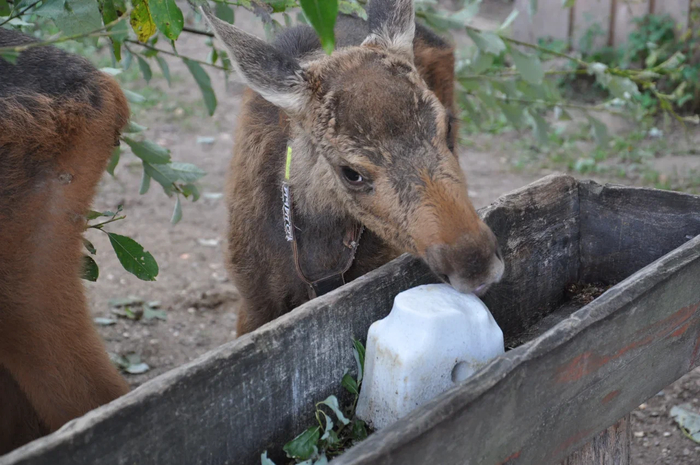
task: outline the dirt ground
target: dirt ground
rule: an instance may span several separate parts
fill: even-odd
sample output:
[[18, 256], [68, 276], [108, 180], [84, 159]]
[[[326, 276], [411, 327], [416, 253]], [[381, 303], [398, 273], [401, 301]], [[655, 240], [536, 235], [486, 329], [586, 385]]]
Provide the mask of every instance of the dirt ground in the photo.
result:
[[[122, 203], [128, 219], [111, 225], [108, 230], [133, 237], [155, 256], [161, 268], [157, 282], [140, 281], [121, 269], [105, 235], [92, 229], [87, 235], [99, 251], [96, 258], [101, 274], [99, 281], [86, 284], [93, 316], [116, 319], [116, 324], [98, 327], [111, 354], [137, 354], [151, 369], [140, 375], [125, 375], [133, 387], [197, 357], [217, 346], [234, 339], [238, 293], [226, 274], [223, 260], [227, 215], [222, 194], [233, 141], [232, 134], [243, 87], [234, 74], [226, 88], [222, 73], [211, 73], [212, 83], [218, 98], [218, 107], [213, 118], [206, 116], [198, 89], [180, 60], [168, 59], [172, 74], [181, 76], [169, 89], [163, 78], [155, 77], [149, 87], [160, 95], [167, 95], [146, 111], [135, 107], [136, 121], [149, 127], [147, 136], [170, 148], [174, 160], [195, 163], [209, 174], [200, 182], [202, 197], [197, 203], [183, 202], [183, 220], [176, 226], [169, 224], [174, 200], [166, 197], [155, 182], [146, 195], [139, 195], [140, 165], [132, 154], [124, 154], [114, 179], [104, 176], [94, 205], [97, 210], [112, 210]], [[669, 464], [700, 464], [700, 446], [683, 436], [668, 414], [672, 406], [688, 401], [700, 411], [700, 371], [695, 370], [633, 411], [633, 465]], [[477, 207], [485, 206], [506, 192], [527, 184], [550, 172], [546, 170], [513, 171], [511, 161], [513, 155], [511, 142], [521, 136], [515, 133], [501, 136], [478, 136], [469, 148], [460, 150], [460, 161], [467, 174], [470, 194]], [[110, 302], [134, 296], [165, 311], [166, 319], [134, 320], [116, 317]], [[180, 54], [204, 59], [207, 51], [200, 38], [192, 35], [177, 41]], [[262, 37], [263, 33], [252, 18], [239, 14], [235, 23]], [[145, 81], [125, 83], [132, 90], [144, 89]], [[696, 168], [700, 167], [700, 159], [694, 156], [690, 163]], [[482, 18], [486, 25], [494, 18]]]

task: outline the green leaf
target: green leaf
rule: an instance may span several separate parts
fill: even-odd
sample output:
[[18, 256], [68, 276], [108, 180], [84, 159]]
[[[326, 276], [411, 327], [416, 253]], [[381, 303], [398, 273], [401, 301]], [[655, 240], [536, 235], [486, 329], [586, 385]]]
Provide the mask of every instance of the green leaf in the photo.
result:
[[175, 2], [175, 0], [150, 0], [148, 4], [149, 6], [152, 18], [158, 29], [164, 35], [171, 40], [176, 40], [182, 31], [184, 24], [184, 20], [182, 12]]
[[234, 10], [228, 5], [223, 3], [216, 3], [214, 12], [215, 12], [216, 17], [231, 24], [234, 24], [235, 18]]
[[88, 240], [84, 238], [83, 239], [83, 243], [85, 247], [92, 255], [96, 255], [96, 249], [92, 243]]
[[332, 431], [334, 424], [330, 416], [324, 413], [326, 424], [324, 432], [320, 439], [325, 440], [329, 438], [330, 434]]
[[[107, 25], [117, 20], [121, 15], [125, 13], [126, 9], [124, 5], [117, 1], [111, 0], [98, 0], [99, 8], [101, 12], [104, 24]], [[117, 61], [121, 61], [121, 45], [128, 36], [128, 32], [126, 22], [122, 21], [109, 28], [113, 34], [109, 37], [112, 43], [115, 57]]]
[[114, 176], [114, 171], [119, 162], [121, 150], [120, 147], [116, 147], [113, 152], [111, 157], [107, 165], [106, 170], [113, 178]]
[[570, 8], [574, 6], [576, 1], [577, 0], [562, 0], [562, 7], [565, 8]]
[[167, 62], [162, 56], [158, 55], [157, 54], [156, 59], [157, 61], [162, 73], [164, 77], [168, 83], [169, 87], [172, 85], [170, 72], [169, 67]]
[[457, 12], [447, 15], [439, 13], [434, 13], [427, 11], [417, 12], [417, 14], [425, 19], [428, 24], [439, 30], [458, 29], [463, 27], [470, 22], [479, 11], [480, 2], [475, 2]]
[[346, 425], [350, 422], [343, 414], [340, 410], [337, 398], [333, 395], [331, 395], [323, 401], [318, 404], [323, 404], [329, 407], [333, 410], [337, 417], [339, 421]]
[[534, 124], [533, 129], [535, 137], [537, 141], [540, 145], [545, 145], [549, 142], [548, 135], [549, 126], [548, 124], [541, 115], [534, 110], [530, 110], [529, 112], [532, 117]]
[[16, 64], [20, 54], [21, 53], [13, 50], [7, 50], [5, 51], [0, 52], [0, 58], [8, 62], [13, 65]]
[[628, 100], [632, 97], [640, 94], [637, 84], [628, 78], [617, 76], [611, 76], [607, 86], [613, 96], [624, 100]]
[[609, 138], [608, 129], [606, 125], [597, 119], [587, 114], [586, 116], [590, 123], [591, 123], [596, 141], [599, 146], [604, 148], [608, 146], [609, 142]]
[[510, 47], [511, 55], [517, 69], [524, 79], [531, 84], [536, 85], [541, 84], [544, 77], [544, 72], [540, 60], [536, 55], [523, 53], [514, 47]]
[[358, 372], [358, 376], [357, 380], [359, 386], [363, 378], [365, 358], [365, 348], [362, 343], [358, 340], [353, 339], [353, 353], [357, 366]]
[[141, 185], [140, 183], [139, 194], [143, 195], [147, 193], [150, 187], [150, 183], [151, 177], [147, 174], [145, 170], [144, 170], [142, 174]]
[[[367, 14], [363, 6], [358, 3], [353, 2], [345, 0], [339, 0], [339, 12], [343, 14], [351, 15], [355, 15], [367, 21]], [[291, 27], [288, 24], [287, 27]]]
[[115, 324], [116, 320], [109, 318], [99, 317], [95, 317], [93, 320], [95, 324], [102, 326], [110, 326]]
[[128, 133], [140, 133], [144, 131], [148, 128], [137, 123], [133, 121], [129, 121], [127, 125], [123, 130], [123, 132]]
[[361, 420], [355, 419], [352, 426], [352, 438], [356, 441], [360, 441], [366, 439], [368, 435], [365, 423]]
[[503, 101], [497, 101], [497, 103], [506, 118], [516, 129], [521, 127], [523, 124], [523, 107], [517, 104], [510, 104]]
[[177, 180], [180, 180], [187, 183], [191, 183], [196, 181], [200, 179], [207, 173], [196, 166], [196, 165], [188, 163], [177, 162], [173, 162], [169, 164], [169, 166], [174, 174], [177, 176]]
[[61, 32], [63, 36], [69, 36], [88, 33], [95, 31], [102, 27], [102, 16], [95, 0], [48, 0], [33, 12], [38, 16], [53, 20], [54, 23]]
[[267, 451], [264, 451], [261, 455], [261, 465], [276, 465], [272, 460], [268, 458], [267, 453]]
[[191, 183], [187, 183], [181, 187], [182, 192], [185, 197], [188, 198], [191, 196], [193, 202], [198, 200], [200, 196], [200, 193], [196, 185], [195, 185]]
[[149, 83], [152, 77], [152, 71], [149, 64], [141, 56], [137, 55], [138, 64], [143, 76], [147, 83]]
[[133, 274], [138, 278], [145, 281], [155, 281], [159, 271], [158, 265], [152, 255], [148, 252], [138, 243], [129, 237], [118, 235], [114, 233], [107, 233], [111, 244], [120, 262], [125, 270]]
[[176, 224], [181, 220], [182, 216], [182, 210], [180, 198], [178, 195], [176, 201], [174, 208], [171, 219], [171, 224], [175, 225]]
[[684, 54], [680, 51], [675, 53], [668, 59], [662, 63], [656, 68], [660, 69], [667, 70], [672, 70], [677, 68], [684, 62], [686, 58]]
[[95, 261], [91, 257], [87, 255], [83, 255], [82, 272], [81, 277], [86, 280], [96, 282], [99, 276], [99, 269]]
[[493, 65], [494, 59], [494, 55], [478, 50], [474, 59], [472, 63], [468, 69], [475, 74], [481, 74], [489, 69]]
[[176, 175], [172, 171], [167, 164], [157, 164], [153, 165], [145, 161], [144, 160], [143, 165], [144, 172], [149, 176], [156, 180], [163, 188], [166, 194], [170, 196], [173, 190], [173, 185], [178, 179]]
[[480, 32], [468, 28], [466, 31], [469, 36], [480, 50], [486, 53], [497, 55], [506, 50], [506, 46], [502, 39], [496, 33], [484, 31]]
[[349, 392], [354, 395], [359, 395], [359, 390], [358, 385], [356, 381], [349, 373], [345, 373], [341, 381], [341, 385]]
[[0, 16], [10, 16], [11, 10], [8, 3], [7, 4], [7, 0], [0, 0]]
[[334, 28], [338, 12], [338, 0], [300, 0], [300, 4], [303, 12], [306, 17], [319, 36], [323, 48], [327, 54], [331, 54], [335, 46]]
[[144, 309], [143, 318], [147, 321], [151, 320], [156, 319], [164, 321], [167, 321], [167, 313], [163, 310], [158, 310], [147, 306]]
[[317, 450], [316, 445], [320, 437], [320, 427], [316, 426], [306, 430], [291, 441], [284, 445], [283, 449], [288, 457], [303, 460], [309, 459]]
[[202, 93], [204, 101], [210, 116], [213, 115], [217, 105], [216, 97], [213, 89], [211, 85], [211, 81], [207, 73], [198, 63], [185, 58], [182, 59], [197, 83]]
[[132, 139], [124, 135], [121, 139], [128, 144], [135, 155], [144, 161], [153, 164], [165, 164], [170, 162], [170, 151], [149, 140], [145, 140], [140, 142]]
[[517, 17], [519, 15], [519, 11], [517, 9], [513, 9], [513, 10], [503, 23], [501, 25], [497, 30], [502, 31], [508, 28]]
[[122, 89], [123, 92], [127, 100], [131, 103], [142, 103], [146, 101], [146, 98], [141, 95], [134, 92], [126, 89]]
[[152, 36], [156, 33], [157, 28], [152, 18], [149, 6], [148, 0], [132, 0], [133, 9], [130, 18], [130, 23], [140, 42], [144, 43]]

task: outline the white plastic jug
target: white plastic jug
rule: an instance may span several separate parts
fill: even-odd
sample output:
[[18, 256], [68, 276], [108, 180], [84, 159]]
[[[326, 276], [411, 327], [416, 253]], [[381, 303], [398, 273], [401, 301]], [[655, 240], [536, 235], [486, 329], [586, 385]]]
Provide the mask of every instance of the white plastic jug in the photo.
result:
[[479, 368], [495, 357], [504, 353], [503, 333], [482, 301], [474, 295], [460, 293], [447, 284], [432, 284], [415, 287], [395, 296], [393, 309], [387, 317], [372, 324], [369, 330], [366, 344], [365, 373], [356, 412], [357, 416], [376, 429], [381, 429], [470, 376]]

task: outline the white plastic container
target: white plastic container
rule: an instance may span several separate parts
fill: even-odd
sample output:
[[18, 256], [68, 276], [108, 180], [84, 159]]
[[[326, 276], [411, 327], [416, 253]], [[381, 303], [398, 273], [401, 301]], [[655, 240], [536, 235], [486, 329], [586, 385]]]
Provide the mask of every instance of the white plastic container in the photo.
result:
[[495, 357], [504, 353], [503, 333], [482, 301], [474, 295], [462, 294], [445, 284], [430, 284], [416, 287], [398, 294], [395, 299], [393, 309], [387, 317], [372, 324], [367, 337], [364, 378], [356, 411], [357, 416], [367, 422], [376, 429], [381, 429], [470, 376], [479, 368]]

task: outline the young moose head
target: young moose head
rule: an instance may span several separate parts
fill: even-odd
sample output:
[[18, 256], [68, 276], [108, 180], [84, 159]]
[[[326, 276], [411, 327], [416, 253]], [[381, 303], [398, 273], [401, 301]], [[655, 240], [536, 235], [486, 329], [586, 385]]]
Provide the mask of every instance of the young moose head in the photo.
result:
[[445, 109], [421, 78], [413, 63], [414, 13], [412, 0], [372, 0], [368, 13], [370, 34], [361, 45], [337, 49], [330, 57], [318, 51], [299, 60], [285, 55], [267, 43], [217, 19], [204, 6], [203, 11], [218, 37], [227, 47], [235, 67], [246, 83], [268, 101], [284, 110], [290, 120], [293, 155], [291, 182], [295, 197], [295, 208], [305, 213], [355, 219], [378, 235], [398, 252], [410, 252], [422, 257], [434, 271], [460, 291], [482, 293], [501, 278], [504, 268], [495, 236], [479, 217], [468, 197], [465, 178], [456, 156], [448, 149], [449, 121]]

